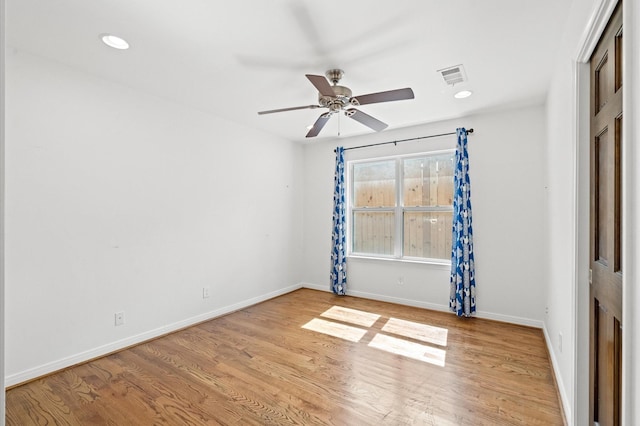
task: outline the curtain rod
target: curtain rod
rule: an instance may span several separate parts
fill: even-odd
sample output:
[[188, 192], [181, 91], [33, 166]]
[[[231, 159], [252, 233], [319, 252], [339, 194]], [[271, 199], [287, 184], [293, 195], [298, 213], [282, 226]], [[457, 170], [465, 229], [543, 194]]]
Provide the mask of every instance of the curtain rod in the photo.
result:
[[[456, 132], [451, 132], [447, 133], [437, 134], [431, 135], [418, 137], [393, 141], [377, 143], [359, 146], [344, 148], [344, 151], [363, 148], [382, 145], [391, 144], [395, 144], [403, 142], [438, 137], [452, 135], [456, 135]], [[465, 131], [469, 134], [474, 132], [474, 128], [471, 128]], [[336, 152], [335, 148], [333, 152]]]

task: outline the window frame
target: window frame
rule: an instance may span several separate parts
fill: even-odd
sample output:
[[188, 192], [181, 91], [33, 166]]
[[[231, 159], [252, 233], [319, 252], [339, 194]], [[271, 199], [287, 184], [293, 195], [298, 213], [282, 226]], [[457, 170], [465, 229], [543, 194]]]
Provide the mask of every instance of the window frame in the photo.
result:
[[[432, 151], [376, 157], [348, 160], [345, 168], [347, 172], [346, 180], [346, 199], [347, 257], [369, 259], [374, 259], [418, 263], [451, 265], [450, 259], [433, 258], [409, 256], [404, 256], [404, 212], [453, 212], [453, 204], [446, 206], [404, 206], [404, 189], [403, 180], [405, 159], [425, 157], [432, 157], [449, 153], [455, 163], [455, 149], [443, 149]], [[380, 162], [394, 160], [395, 164], [395, 207], [354, 207], [354, 165], [359, 164]], [[394, 212], [394, 237], [393, 254], [384, 254], [357, 252], [353, 250], [353, 240], [354, 212]]]

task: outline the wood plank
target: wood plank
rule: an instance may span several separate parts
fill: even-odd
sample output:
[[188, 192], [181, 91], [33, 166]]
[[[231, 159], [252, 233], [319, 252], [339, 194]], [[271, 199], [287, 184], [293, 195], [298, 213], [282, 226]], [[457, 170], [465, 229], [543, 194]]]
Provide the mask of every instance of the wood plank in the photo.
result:
[[[87, 425], [112, 424], [181, 424], [204, 425], [324, 424], [529, 425], [562, 425], [563, 421], [542, 330], [479, 319], [460, 319], [451, 314], [304, 289], [277, 298], [11, 389], [7, 392], [6, 425], [53, 424]], [[357, 343], [302, 327], [315, 319], [366, 329], [365, 334]], [[444, 367], [420, 360], [426, 357], [393, 353], [416, 349], [424, 345], [427, 352], [442, 351]]]

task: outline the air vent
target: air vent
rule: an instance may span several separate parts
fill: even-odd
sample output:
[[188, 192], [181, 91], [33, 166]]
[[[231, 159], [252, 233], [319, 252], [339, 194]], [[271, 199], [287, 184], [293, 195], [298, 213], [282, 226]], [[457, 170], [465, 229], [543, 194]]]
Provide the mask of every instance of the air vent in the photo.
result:
[[445, 84], [454, 86], [455, 85], [466, 81], [467, 80], [465, 71], [464, 70], [463, 65], [457, 65], [447, 68], [438, 70], [444, 80]]

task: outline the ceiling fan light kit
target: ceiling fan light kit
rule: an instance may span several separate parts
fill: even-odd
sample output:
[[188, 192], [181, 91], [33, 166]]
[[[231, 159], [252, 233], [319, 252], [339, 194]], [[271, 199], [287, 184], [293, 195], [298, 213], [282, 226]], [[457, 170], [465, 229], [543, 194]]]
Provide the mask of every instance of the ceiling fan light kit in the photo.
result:
[[326, 108], [329, 110], [320, 115], [307, 134], [307, 138], [317, 136], [333, 114], [342, 112], [347, 116], [376, 131], [380, 131], [386, 128], [387, 124], [357, 109], [347, 107], [364, 105], [368, 104], [410, 99], [414, 99], [414, 94], [411, 88], [399, 89], [362, 95], [354, 97], [350, 88], [338, 84], [345, 72], [340, 69], [329, 69], [324, 76], [306, 74], [307, 78], [318, 91], [318, 105], [312, 105], [277, 109], [257, 112], [261, 115], [280, 112], [304, 109]]

